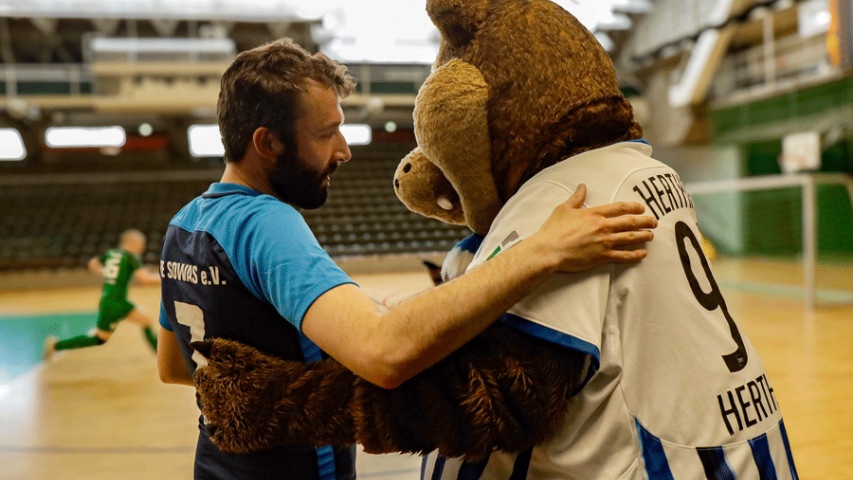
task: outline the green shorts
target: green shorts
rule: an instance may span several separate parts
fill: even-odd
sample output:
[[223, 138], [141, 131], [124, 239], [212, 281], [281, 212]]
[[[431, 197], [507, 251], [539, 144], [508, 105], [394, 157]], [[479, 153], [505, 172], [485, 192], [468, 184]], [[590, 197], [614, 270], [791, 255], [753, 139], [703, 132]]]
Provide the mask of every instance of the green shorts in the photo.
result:
[[135, 308], [135, 305], [126, 299], [122, 298], [113, 298], [105, 297], [101, 299], [97, 323], [97, 328], [103, 331], [113, 332], [117, 324]]

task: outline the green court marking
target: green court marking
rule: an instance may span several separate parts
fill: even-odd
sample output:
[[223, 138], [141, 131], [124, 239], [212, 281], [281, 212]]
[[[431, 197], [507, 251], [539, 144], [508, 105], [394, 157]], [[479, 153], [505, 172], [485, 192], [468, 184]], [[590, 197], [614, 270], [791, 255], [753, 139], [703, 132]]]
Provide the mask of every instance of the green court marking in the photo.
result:
[[62, 338], [84, 334], [96, 324], [96, 312], [90, 313], [76, 313], [35, 316], [0, 317], [0, 385], [11, 382], [42, 362], [42, 351], [45, 337], [50, 333]]

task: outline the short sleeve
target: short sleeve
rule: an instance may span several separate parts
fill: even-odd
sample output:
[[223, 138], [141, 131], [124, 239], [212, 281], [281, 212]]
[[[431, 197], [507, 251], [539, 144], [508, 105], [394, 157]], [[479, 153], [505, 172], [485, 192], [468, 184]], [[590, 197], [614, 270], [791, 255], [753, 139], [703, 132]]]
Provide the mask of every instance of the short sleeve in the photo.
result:
[[168, 319], [165, 309], [164, 305], [161, 300], [159, 319], [160, 326], [169, 331], [173, 331]]
[[266, 300], [289, 322], [300, 330], [303, 317], [315, 300], [332, 288], [347, 283], [355, 283], [337, 265], [321, 247], [300, 214], [290, 206], [279, 203], [261, 213], [247, 217], [243, 232], [237, 232], [238, 252], [244, 253], [231, 256], [238, 274], [246, 285], [257, 296]]
[[601, 359], [601, 342], [607, 306], [610, 266], [602, 266], [586, 272], [571, 274], [555, 274], [533, 293], [511, 308], [502, 320], [510, 326], [547, 341], [591, 355], [594, 360], [593, 367], [596, 371]]
[[[600, 361], [602, 330], [606, 311], [611, 268], [607, 264], [587, 271], [573, 274], [559, 273], [553, 275], [531, 294], [515, 305], [500, 320], [514, 328], [552, 343], [588, 354], [593, 358], [593, 369], [597, 368]], [[574, 193], [561, 185], [549, 182], [542, 182], [528, 185], [517, 193], [498, 215], [469, 268], [474, 268], [536, 233], [551, 214], [554, 208], [567, 200]]]
[[134, 271], [141, 267], [142, 262], [141, 257], [135, 254], [131, 254], [130, 256], [129, 254], [129, 259], [128, 263], [131, 269], [131, 271]]

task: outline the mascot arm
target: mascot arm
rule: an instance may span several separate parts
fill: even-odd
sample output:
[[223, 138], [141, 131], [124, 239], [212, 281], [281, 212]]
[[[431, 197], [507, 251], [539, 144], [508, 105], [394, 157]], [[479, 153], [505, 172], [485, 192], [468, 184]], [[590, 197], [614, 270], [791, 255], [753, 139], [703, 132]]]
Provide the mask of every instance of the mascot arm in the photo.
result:
[[357, 377], [334, 361], [328, 360], [310, 363], [286, 361], [235, 341], [218, 339], [212, 342], [194, 342], [193, 347], [208, 357], [208, 365], [198, 368], [194, 374], [197, 399], [202, 407], [211, 441], [224, 451], [234, 453], [256, 452], [277, 445], [298, 443], [348, 445], [355, 442], [355, 429], [349, 409], [354, 394]]
[[278, 359], [236, 342], [220, 339], [196, 346], [209, 356], [209, 364], [195, 372], [198, 396], [211, 432], [211, 441], [226, 452], [247, 453], [285, 444], [336, 445], [360, 443], [368, 453], [426, 453], [437, 449], [443, 456], [482, 459], [495, 449], [511, 452], [522, 451], [546, 439], [563, 422], [571, 394], [581, 383], [585, 355], [534, 338], [501, 324], [496, 324], [445, 359], [393, 390], [383, 389], [358, 378], [333, 359], [308, 364]]

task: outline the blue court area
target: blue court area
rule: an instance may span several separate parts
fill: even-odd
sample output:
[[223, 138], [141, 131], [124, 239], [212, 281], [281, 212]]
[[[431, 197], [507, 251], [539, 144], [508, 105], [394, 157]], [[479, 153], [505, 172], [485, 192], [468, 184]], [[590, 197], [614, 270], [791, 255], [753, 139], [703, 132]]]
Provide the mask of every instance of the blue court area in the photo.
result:
[[96, 312], [85, 312], [83, 313], [53, 314], [49, 315], [0, 317], [0, 386], [10, 383], [36, 366], [42, 361], [42, 351], [45, 337], [50, 334], [63, 338], [84, 334], [95, 325]]

